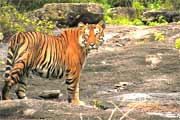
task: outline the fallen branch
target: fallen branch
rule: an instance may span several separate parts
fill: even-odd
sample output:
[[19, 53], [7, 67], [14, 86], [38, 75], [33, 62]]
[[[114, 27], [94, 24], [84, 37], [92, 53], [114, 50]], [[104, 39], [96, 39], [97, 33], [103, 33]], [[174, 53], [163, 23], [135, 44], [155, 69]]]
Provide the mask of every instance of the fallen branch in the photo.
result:
[[128, 111], [119, 119], [122, 120], [132, 111], [138, 106], [144, 102], [146, 101], [143, 101], [135, 105]]
[[108, 119], [108, 120], [112, 120], [112, 118], [114, 114], [117, 110], [117, 108], [115, 107], [112, 112], [109, 118]]

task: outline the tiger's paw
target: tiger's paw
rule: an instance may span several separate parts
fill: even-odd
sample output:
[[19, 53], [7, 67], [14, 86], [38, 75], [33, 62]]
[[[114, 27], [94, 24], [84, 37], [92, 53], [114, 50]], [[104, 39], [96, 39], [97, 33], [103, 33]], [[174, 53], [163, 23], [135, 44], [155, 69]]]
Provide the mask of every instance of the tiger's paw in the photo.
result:
[[73, 105], [83, 106], [86, 105], [85, 102], [84, 102], [80, 100], [72, 100], [71, 103]]

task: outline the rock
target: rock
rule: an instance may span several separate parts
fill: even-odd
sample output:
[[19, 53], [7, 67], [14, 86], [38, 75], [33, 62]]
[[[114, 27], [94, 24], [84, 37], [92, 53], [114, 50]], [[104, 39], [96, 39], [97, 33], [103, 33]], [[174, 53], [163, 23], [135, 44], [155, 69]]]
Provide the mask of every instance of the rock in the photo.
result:
[[48, 18], [53, 21], [56, 22], [58, 27], [67, 26], [71, 26], [69, 27], [76, 26], [81, 20], [81, 22], [88, 23], [96, 23], [101, 20], [103, 19], [103, 8], [96, 4], [90, 3], [92, 4], [86, 3], [53, 3], [49, 4], [45, 4], [42, 8], [36, 10], [31, 13], [29, 13], [33, 16], [37, 17], [41, 19]]
[[131, 0], [118, 0], [115, 2], [114, 0], [113, 6], [117, 7], [121, 6], [122, 7], [131, 7], [133, 3], [133, 1]]
[[26, 116], [31, 116], [38, 110], [32, 109], [27, 109], [23, 111], [23, 114]]
[[[133, 44], [142, 45], [146, 43], [153, 42], [161, 41], [162, 42], [168, 44], [172, 44], [170, 45], [174, 46], [176, 41], [180, 36], [180, 28], [179, 30], [180, 24], [178, 23], [171, 23], [167, 25], [160, 25], [151, 27], [145, 26], [131, 26], [128, 31], [125, 26], [119, 27], [116, 29], [116, 33], [110, 33], [113, 34], [117, 34], [111, 38], [110, 42], [114, 43], [114, 46], [116, 43], [123, 44], [125, 46], [126, 46], [133, 43]], [[158, 34], [162, 35], [162, 37], [164, 37], [164, 41], [158, 40]], [[112, 28], [111, 31], [110, 30], [107, 32], [110, 32], [114, 30]], [[116, 25], [111, 25], [114, 26]], [[169, 32], [170, 31], [172, 32]]]
[[178, 114], [170, 112], [147, 112], [148, 115], [160, 116], [161, 117], [172, 119], [180, 118], [180, 114]]
[[96, 99], [94, 100], [93, 101], [93, 106], [94, 106], [100, 109], [105, 110], [114, 108], [114, 105], [111, 103], [104, 100]]
[[[69, 104], [65, 102], [60, 102], [47, 100], [29, 99], [27, 100], [12, 100], [0, 101], [0, 120], [30, 120], [28, 119], [38, 120], [42, 119], [49, 120], [78, 120], [81, 118], [84, 120], [95, 120], [98, 118], [108, 118], [111, 113], [111, 109], [105, 111], [105, 110], [100, 109], [96, 109], [90, 106], [72, 106]], [[105, 106], [109, 106], [107, 107], [110, 108], [109, 103], [107, 103], [106, 101]], [[117, 111], [118, 115], [117, 118], [120, 118], [120, 116], [118, 112]], [[114, 108], [114, 105], [111, 104], [111, 107]]]
[[119, 83], [114, 85], [115, 88], [123, 87], [131, 84], [132, 83], [126, 82], [119, 82]]
[[126, 82], [119, 82], [119, 83], [114, 85], [114, 89], [119, 90], [121, 90], [128, 89], [126, 88], [134, 83]]
[[117, 17], [121, 16], [126, 17], [132, 19], [134, 19], [136, 16], [136, 10], [130, 7], [116, 7], [111, 9], [112, 15], [112, 17]]
[[40, 93], [39, 97], [46, 98], [46, 99], [49, 98], [49, 99], [52, 98], [58, 98], [60, 94], [60, 90], [45, 90], [47, 91], [42, 91], [44, 92]]
[[157, 67], [162, 61], [162, 54], [160, 53], [156, 53], [158, 54], [152, 54], [146, 55], [145, 60], [146, 63], [151, 66], [152, 69], [158, 68]]
[[161, 16], [163, 16], [162, 20], [163, 19], [166, 20], [168, 22], [176, 22], [180, 20], [180, 12], [178, 11], [163, 10], [152, 11], [151, 9], [151, 11], [147, 11], [143, 13], [142, 21], [144, 21], [146, 23], [150, 22], [159, 21]]

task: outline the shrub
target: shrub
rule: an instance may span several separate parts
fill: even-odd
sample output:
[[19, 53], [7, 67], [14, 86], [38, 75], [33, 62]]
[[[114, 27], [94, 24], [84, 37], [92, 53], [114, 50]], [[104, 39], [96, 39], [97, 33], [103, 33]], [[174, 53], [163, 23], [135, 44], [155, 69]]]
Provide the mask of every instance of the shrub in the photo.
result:
[[152, 26], [163, 24], [165, 25], [169, 23], [164, 19], [164, 16], [159, 16], [157, 21], [154, 21], [147, 23], [147, 25]]
[[33, 31], [37, 31], [46, 33], [51, 34], [52, 32], [52, 30], [55, 26], [55, 24], [47, 19], [43, 20], [39, 20], [38, 18], [30, 18], [30, 16], [26, 13], [21, 13], [16, 10], [16, 8], [11, 5], [5, 5], [0, 8], [0, 32], [1, 32], [5, 35], [9, 35], [13, 34], [17, 32]]
[[132, 23], [134, 25], [144, 25], [144, 23], [139, 19], [137, 18], [133, 20]]

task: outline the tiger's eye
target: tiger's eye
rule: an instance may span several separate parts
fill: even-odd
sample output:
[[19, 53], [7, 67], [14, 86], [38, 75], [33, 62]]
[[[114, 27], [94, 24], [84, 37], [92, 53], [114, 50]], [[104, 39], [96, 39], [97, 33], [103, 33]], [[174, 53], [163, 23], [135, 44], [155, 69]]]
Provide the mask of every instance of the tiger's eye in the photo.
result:
[[89, 35], [90, 30], [88, 29], [87, 28], [84, 32], [85, 35]]
[[94, 32], [96, 36], [97, 35], [100, 33], [100, 30], [97, 28], [94, 28]]

